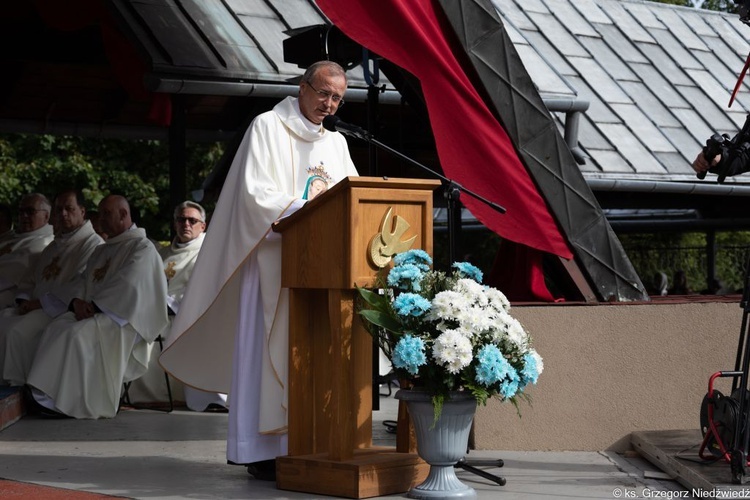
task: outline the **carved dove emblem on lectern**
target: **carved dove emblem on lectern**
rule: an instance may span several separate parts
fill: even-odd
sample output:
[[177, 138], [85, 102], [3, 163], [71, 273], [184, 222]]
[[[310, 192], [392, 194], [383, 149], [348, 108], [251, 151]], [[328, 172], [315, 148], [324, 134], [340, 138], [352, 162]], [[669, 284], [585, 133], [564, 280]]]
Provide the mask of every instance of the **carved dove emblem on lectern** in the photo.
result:
[[[404, 219], [397, 215], [392, 217], [392, 207], [389, 207], [384, 216], [381, 222], [379, 233], [372, 238], [368, 247], [370, 259], [375, 266], [379, 268], [383, 268], [389, 263], [393, 256], [409, 249], [417, 237], [416, 235], [407, 240], [401, 241], [403, 235], [410, 227], [409, 223]], [[392, 229], [387, 228], [389, 223]]]

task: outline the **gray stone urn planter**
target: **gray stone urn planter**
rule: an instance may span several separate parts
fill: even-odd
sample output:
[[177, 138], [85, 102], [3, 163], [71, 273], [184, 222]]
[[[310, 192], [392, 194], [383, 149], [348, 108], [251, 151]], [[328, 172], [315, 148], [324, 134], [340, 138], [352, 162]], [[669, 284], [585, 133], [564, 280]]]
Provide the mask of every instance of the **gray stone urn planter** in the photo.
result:
[[460, 481], [456, 475], [454, 465], [466, 454], [469, 435], [477, 404], [471, 393], [457, 392], [451, 393], [451, 397], [444, 402], [440, 418], [435, 422], [431, 396], [422, 391], [401, 389], [394, 395], [397, 399], [405, 401], [415, 429], [418, 455], [430, 465], [430, 471], [424, 482], [409, 490], [407, 497], [419, 499], [449, 499], [458, 498], [467, 499], [476, 498], [476, 491]]

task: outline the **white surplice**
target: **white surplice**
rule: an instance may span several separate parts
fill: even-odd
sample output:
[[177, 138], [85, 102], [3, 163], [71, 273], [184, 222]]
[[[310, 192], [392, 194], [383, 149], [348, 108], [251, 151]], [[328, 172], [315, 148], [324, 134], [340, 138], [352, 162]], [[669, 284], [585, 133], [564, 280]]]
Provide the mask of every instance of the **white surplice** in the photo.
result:
[[183, 244], [176, 239], [170, 245], [160, 249], [159, 253], [163, 260], [165, 274], [168, 284], [168, 304], [173, 311], [177, 312], [197, 259], [205, 238], [205, 233], [202, 233], [192, 240]]
[[[196, 261], [205, 238], [205, 233], [201, 233], [197, 238], [185, 243], [181, 243], [175, 238], [170, 245], [160, 248], [159, 253], [163, 260], [164, 271], [168, 285], [168, 305], [172, 311], [177, 312]], [[169, 398], [164, 372], [158, 362], [161, 352], [158, 345], [155, 343], [150, 346], [149, 365], [147, 372], [139, 378], [133, 381], [129, 388], [128, 394], [131, 402], [136, 403], [167, 402]], [[190, 388], [184, 388], [182, 383], [170, 376], [170, 387], [172, 399], [178, 401], [186, 400], [188, 408], [198, 411], [203, 411], [209, 404], [214, 403], [224, 405], [226, 401], [226, 396], [215, 393], [209, 393]]]
[[52, 225], [46, 224], [38, 229], [23, 233], [16, 233], [0, 246], [0, 309], [13, 305], [19, 282], [24, 278], [27, 272], [32, 272], [43, 250], [54, 238]]
[[13, 385], [21, 385], [25, 384], [39, 339], [44, 328], [56, 317], [65, 312], [71, 300], [83, 292], [83, 281], [81, 276], [94, 249], [104, 241], [94, 230], [89, 220], [70, 233], [56, 235], [54, 240], [43, 250], [33, 271], [19, 284], [17, 298], [29, 300], [39, 299], [43, 308], [19, 316], [15, 307], [8, 308], [0, 313], [0, 375]]
[[148, 361], [147, 343], [153, 342], [167, 327], [167, 287], [162, 260], [142, 229], [133, 227], [128, 231], [107, 240], [96, 248], [90, 258], [84, 274], [84, 294], [79, 298], [93, 303], [100, 311], [90, 318], [77, 321], [73, 313], [68, 312], [53, 320], [43, 331], [28, 379], [28, 384], [50, 397], [58, 411], [77, 418], [107, 418], [116, 415], [123, 382], [132, 380], [145, 373]]
[[229, 392], [229, 428], [227, 458], [232, 463], [247, 463], [273, 458], [286, 453], [288, 349], [288, 290], [281, 290], [281, 238], [271, 232], [271, 223], [301, 207], [308, 178], [323, 173], [330, 186], [349, 176], [357, 176], [344, 136], [311, 123], [301, 115], [296, 98], [290, 97], [276, 105], [273, 110], [256, 117], [243, 138], [227, 176], [204, 244], [160, 362], [167, 370], [188, 385], [210, 391]]

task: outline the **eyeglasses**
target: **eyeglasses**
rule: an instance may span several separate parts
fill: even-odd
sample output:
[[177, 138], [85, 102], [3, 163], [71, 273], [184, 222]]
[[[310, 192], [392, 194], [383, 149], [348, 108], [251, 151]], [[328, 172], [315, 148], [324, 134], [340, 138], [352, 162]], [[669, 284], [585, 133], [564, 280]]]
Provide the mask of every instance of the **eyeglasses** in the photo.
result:
[[190, 217], [179, 216], [175, 218], [176, 222], [184, 224], [184, 223], [188, 223], [191, 225], [196, 225], [196, 224], [204, 222], [204, 221], [199, 219]]
[[326, 100], [330, 98], [335, 105], [339, 108], [343, 106], [345, 102], [342, 96], [323, 90], [319, 90], [314, 87], [310, 82], [305, 82], [309, 87], [319, 95], [321, 100]]
[[43, 209], [36, 209], [32, 207], [22, 207], [18, 209], [19, 216], [20, 215], [33, 216], [35, 213], [40, 212], [47, 212], [47, 210]]

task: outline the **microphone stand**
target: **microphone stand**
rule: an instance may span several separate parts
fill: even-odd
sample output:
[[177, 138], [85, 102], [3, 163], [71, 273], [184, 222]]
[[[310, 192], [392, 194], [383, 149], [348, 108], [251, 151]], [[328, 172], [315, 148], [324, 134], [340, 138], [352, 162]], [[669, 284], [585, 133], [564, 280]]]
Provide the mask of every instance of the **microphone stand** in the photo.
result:
[[[469, 190], [452, 180], [381, 142], [376, 139], [369, 133], [359, 127], [346, 124], [342, 125], [339, 118], [329, 114], [323, 121], [323, 125], [327, 130], [336, 131], [363, 140], [384, 150], [429, 173], [442, 181], [444, 196], [447, 201], [447, 220], [449, 240], [449, 263], [456, 262], [456, 257], [458, 242], [456, 227], [460, 225], [461, 218], [459, 202], [461, 191], [483, 202], [501, 214], [507, 213], [505, 208]], [[504, 467], [504, 461], [500, 459], [474, 460], [470, 461], [463, 456], [454, 466], [503, 486], [507, 483], [505, 478], [482, 470], [477, 466]], [[471, 437], [470, 441], [473, 441], [473, 423], [472, 421]]]
[[[444, 190], [444, 196], [447, 201], [447, 221], [449, 240], [449, 262], [452, 263], [457, 261], [458, 240], [456, 228], [460, 223], [461, 218], [460, 209], [460, 197], [463, 192], [482, 202], [502, 214], [506, 213], [506, 209], [500, 205], [491, 201], [409, 157], [374, 138], [371, 134], [358, 127], [350, 126], [343, 128], [335, 115], [331, 115], [323, 121], [324, 128], [332, 130], [366, 141], [429, 173], [433, 176], [441, 180]], [[329, 118], [336, 118], [336, 120], [326, 120]]]

